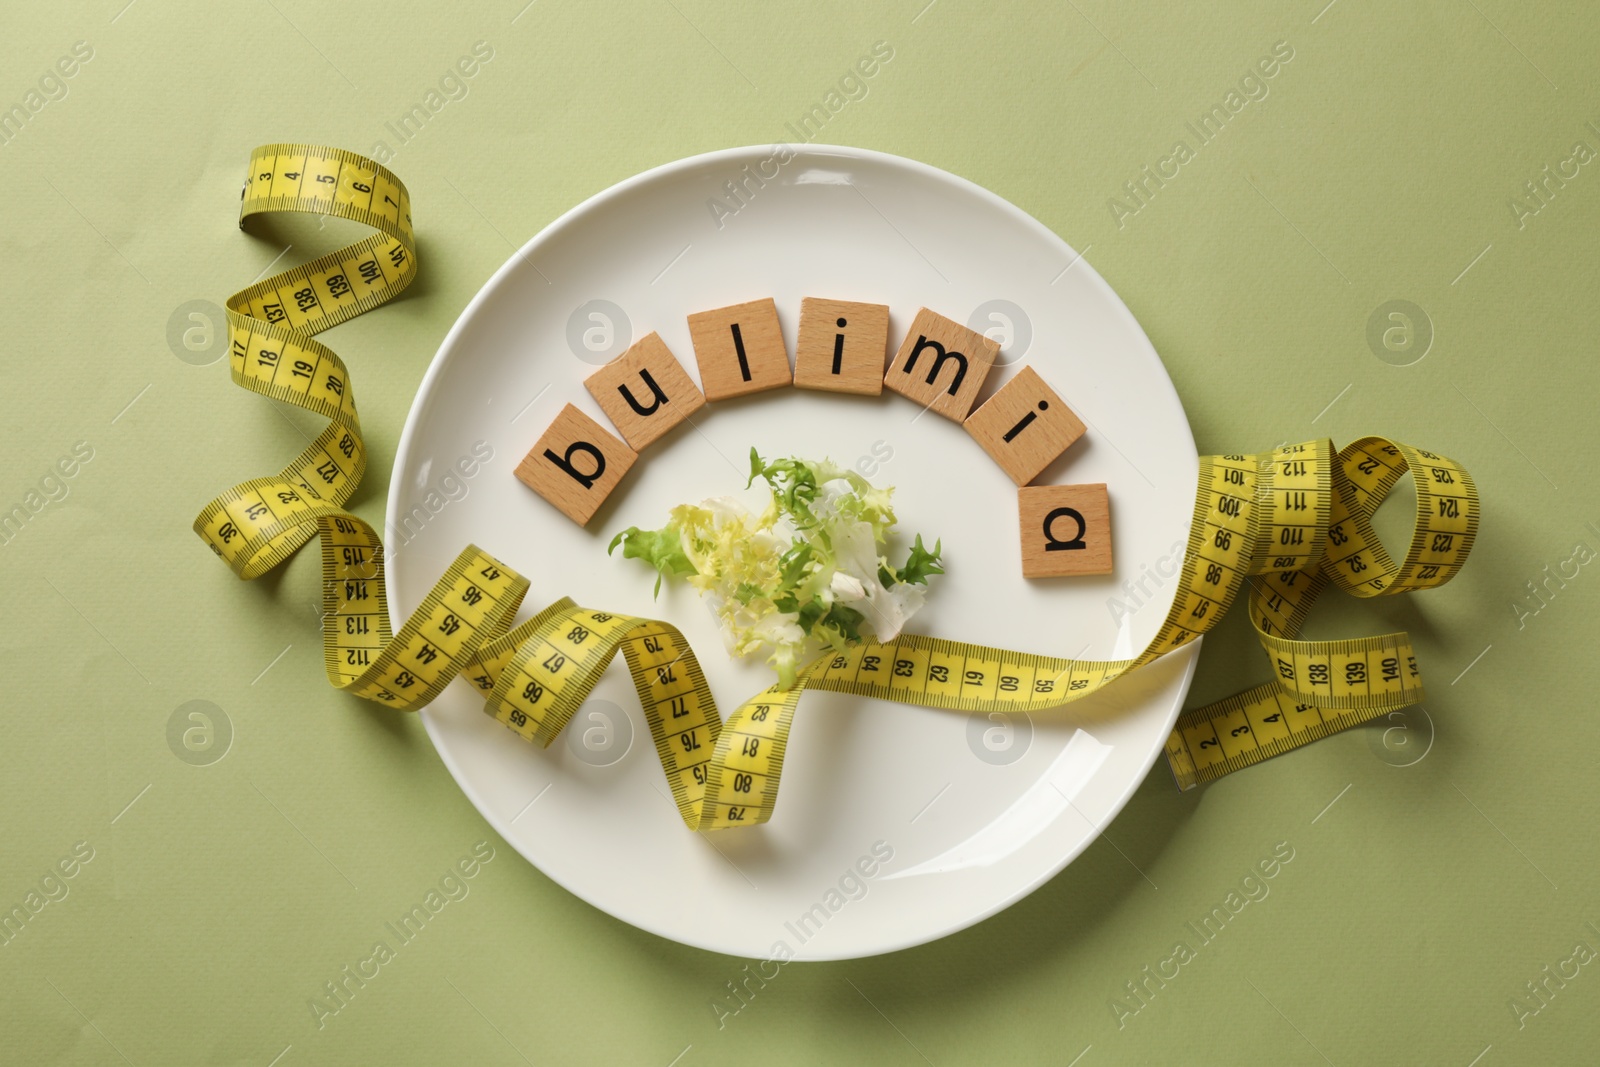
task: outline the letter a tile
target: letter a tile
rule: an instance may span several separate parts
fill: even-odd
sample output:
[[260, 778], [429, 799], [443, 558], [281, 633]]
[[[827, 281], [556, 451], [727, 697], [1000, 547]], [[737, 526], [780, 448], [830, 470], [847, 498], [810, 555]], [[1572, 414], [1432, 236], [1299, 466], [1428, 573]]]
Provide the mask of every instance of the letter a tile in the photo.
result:
[[1105, 574], [1112, 573], [1112, 544], [1107, 491], [1105, 484], [1030, 486], [1018, 490], [1023, 575], [1030, 578]]

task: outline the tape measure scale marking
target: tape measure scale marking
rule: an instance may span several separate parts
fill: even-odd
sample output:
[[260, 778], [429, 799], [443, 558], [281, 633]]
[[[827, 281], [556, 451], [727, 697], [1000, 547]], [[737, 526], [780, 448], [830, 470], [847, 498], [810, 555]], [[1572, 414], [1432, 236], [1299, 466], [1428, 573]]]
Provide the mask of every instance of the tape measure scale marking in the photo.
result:
[[[333, 686], [403, 711], [424, 707], [459, 673], [486, 696], [485, 710], [525, 740], [548, 746], [571, 719], [621, 649], [680, 815], [692, 830], [764, 823], [774, 811], [793, 714], [804, 691], [816, 688], [968, 712], [1036, 712], [1079, 700], [1210, 630], [1248, 584], [1249, 615], [1277, 672], [1274, 681], [1180, 716], [1164, 751], [1183, 790], [1417, 701], [1423, 694], [1409, 638], [1403, 633], [1341, 641], [1300, 641], [1296, 637], [1319, 593], [1331, 584], [1362, 598], [1437, 587], [1460, 571], [1476, 533], [1479, 500], [1468, 472], [1446, 457], [1369, 436], [1335, 453], [1327, 439], [1282, 447], [1266, 454], [1202, 457], [1192, 521], [1173, 603], [1151, 643], [1134, 659], [1107, 661], [1065, 659], [909, 634], [889, 644], [865, 644], [815, 659], [789, 691], [771, 687], [743, 702], [723, 722], [694, 653], [678, 630], [667, 623], [583, 608], [564, 597], [521, 624], [512, 625], [530, 583], [507, 565], [469, 544], [395, 635], [388, 617], [381, 538], [364, 520], [342, 509], [365, 471], [366, 451], [345, 363], [311, 335], [386, 303], [412, 282], [417, 270], [408, 191], [380, 164], [349, 152], [306, 145], [267, 145], [253, 152], [240, 213], [306, 212], [352, 219], [379, 231], [369, 238], [248, 287], [228, 300], [230, 370], [237, 385], [329, 418], [329, 426], [277, 476], [242, 482], [206, 505], [193, 527], [241, 579], [263, 575], [316, 535], [322, 539], [325, 669]], [[1407, 558], [1397, 566], [1372, 532], [1370, 517], [1408, 469], [1416, 475], [1418, 516]]]

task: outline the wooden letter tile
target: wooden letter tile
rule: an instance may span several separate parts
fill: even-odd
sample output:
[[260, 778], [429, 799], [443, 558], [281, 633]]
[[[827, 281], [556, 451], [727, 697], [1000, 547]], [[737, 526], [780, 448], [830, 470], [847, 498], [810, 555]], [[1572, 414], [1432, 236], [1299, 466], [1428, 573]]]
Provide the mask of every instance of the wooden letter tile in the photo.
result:
[[714, 401], [790, 385], [793, 380], [774, 300], [768, 298], [689, 315], [688, 324], [705, 398]]
[[657, 333], [651, 332], [618, 357], [588, 377], [585, 386], [633, 450], [641, 452], [661, 436], [705, 405], [706, 399]]
[[883, 382], [887, 387], [952, 420], [962, 422], [968, 414], [999, 351], [999, 343], [923, 307], [918, 313], [891, 364]]
[[1086, 428], [1054, 390], [1030, 367], [1024, 367], [966, 420], [964, 426], [968, 432], [1018, 486], [1029, 484], [1047, 466], [1084, 434]]
[[882, 390], [888, 339], [889, 307], [882, 305], [805, 297], [802, 301], [797, 344], [794, 384], [803, 388], [877, 396]]
[[1107, 574], [1112, 572], [1112, 545], [1107, 492], [1104, 484], [1063, 486], [1053, 485], [1024, 487], [1018, 490], [1023, 574], [1027, 577], [1046, 577]]
[[515, 469], [517, 478], [581, 526], [585, 525], [637, 459], [637, 453], [604, 429], [594, 420], [569, 402]]

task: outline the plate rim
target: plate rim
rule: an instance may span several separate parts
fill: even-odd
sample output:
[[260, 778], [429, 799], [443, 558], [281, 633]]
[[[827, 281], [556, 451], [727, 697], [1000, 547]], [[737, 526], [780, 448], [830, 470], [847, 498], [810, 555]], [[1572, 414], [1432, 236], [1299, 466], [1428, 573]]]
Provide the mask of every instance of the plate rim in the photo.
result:
[[[592, 194], [547, 223], [499, 266], [465, 305], [441, 341], [415, 391], [396, 445], [385, 505], [385, 529], [394, 529], [404, 488], [400, 479], [421, 421], [422, 398], [429, 393], [453, 355], [457, 339], [476, 312], [542, 246], [583, 215], [646, 184], [677, 173], [787, 148], [796, 155], [831, 156], [910, 170], [922, 178], [947, 183], [987, 203], [1075, 254], [1068, 266], [1084, 266], [1091, 283], [1102, 291], [1114, 313], [1124, 318], [1166, 371], [1165, 363], [1130, 308], [1080, 251], [1026, 210], [970, 179], [925, 162], [878, 150], [843, 145], [778, 143], [724, 148], [684, 157], [648, 168]], [[796, 957], [812, 963], [867, 958], [928, 944], [967, 929], [1007, 909], [1054, 878], [1099, 839], [1147, 779], [1187, 699], [1197, 667], [1203, 637], [1161, 658], [1182, 657], [1185, 662], [1161, 738], [1141, 761], [1144, 770], [1120, 789], [1102, 820], [1058, 861], [990, 904], [954, 923], [944, 922], [931, 931], [892, 939], [866, 949], [845, 949]], [[487, 806], [440, 737], [441, 728], [428, 706], [418, 712], [436, 754], [477, 813], [523, 860], [557, 885], [597, 911], [657, 937], [703, 951], [746, 958], [701, 936], [690, 938], [614, 912], [590, 900], [560, 876], [529, 857], [491, 806]], [[1163, 384], [1183, 414], [1183, 429], [1197, 458], [1190, 419], [1168, 371]], [[394, 567], [385, 568], [385, 593], [390, 604], [397, 603]]]

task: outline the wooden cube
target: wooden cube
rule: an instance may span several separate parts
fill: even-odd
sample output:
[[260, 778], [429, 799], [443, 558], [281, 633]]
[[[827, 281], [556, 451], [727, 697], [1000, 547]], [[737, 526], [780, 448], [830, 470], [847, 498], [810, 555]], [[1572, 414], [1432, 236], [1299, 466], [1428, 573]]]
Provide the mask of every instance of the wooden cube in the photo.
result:
[[963, 423], [967, 431], [1018, 486], [1025, 486], [1085, 433], [1085, 426], [1059, 396], [1031, 367], [1024, 367]]
[[680, 363], [657, 333], [653, 331], [585, 380], [586, 387], [632, 449], [639, 452], [705, 405], [705, 398]]
[[802, 300], [797, 344], [794, 384], [803, 388], [877, 396], [882, 390], [888, 341], [889, 309], [886, 305], [849, 302], [807, 297]]
[[917, 314], [884, 378], [887, 387], [952, 420], [962, 422], [967, 417], [988, 373], [998, 356], [999, 343], [923, 307]]
[[1105, 484], [1025, 486], [1018, 491], [1023, 573], [1027, 578], [1109, 574], [1113, 570], [1111, 533], [1107, 492]]
[[563, 409], [515, 469], [516, 477], [581, 527], [587, 523], [638, 458], [636, 452], [604, 429], [593, 419], [569, 403]]
[[792, 376], [775, 304], [771, 298], [690, 314], [688, 324], [705, 398], [714, 401], [791, 385]]

